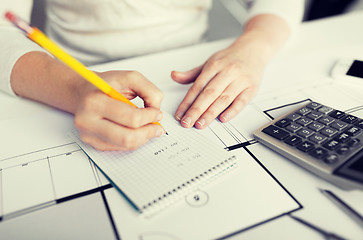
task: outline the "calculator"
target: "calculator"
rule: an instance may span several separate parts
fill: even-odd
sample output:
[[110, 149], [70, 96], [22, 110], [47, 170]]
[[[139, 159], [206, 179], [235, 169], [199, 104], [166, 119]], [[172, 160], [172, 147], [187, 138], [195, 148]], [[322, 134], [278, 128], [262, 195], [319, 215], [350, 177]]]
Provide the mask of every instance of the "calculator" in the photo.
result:
[[255, 138], [261, 143], [276, 151], [282, 155], [330, 182], [344, 189], [363, 189], [363, 119], [317, 102], [310, 102], [305, 105], [297, 108], [275, 119], [258, 129], [253, 133]]

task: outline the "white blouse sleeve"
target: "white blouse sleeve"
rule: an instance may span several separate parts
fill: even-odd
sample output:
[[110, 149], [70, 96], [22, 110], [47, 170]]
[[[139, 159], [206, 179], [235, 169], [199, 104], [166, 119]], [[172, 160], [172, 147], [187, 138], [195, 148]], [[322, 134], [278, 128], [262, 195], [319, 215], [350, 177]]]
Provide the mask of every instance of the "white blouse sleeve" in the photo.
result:
[[305, 2], [304, 0], [254, 0], [251, 7], [249, 10], [246, 20], [247, 21], [253, 17], [260, 14], [274, 14], [282, 18], [286, 21], [290, 28], [293, 33], [302, 21], [304, 12]]
[[5, 12], [10, 11], [19, 16], [26, 21], [30, 22], [31, 11], [32, 9], [33, 1], [29, 0], [2, 0], [2, 3], [0, 5], [0, 43], [0, 90], [7, 93], [11, 95], [15, 95], [11, 87], [10, 80], [11, 73], [14, 66], [17, 60], [23, 55], [28, 52], [35, 51], [44, 51], [42, 48], [27, 38], [23, 32], [12, 25], [4, 16]]

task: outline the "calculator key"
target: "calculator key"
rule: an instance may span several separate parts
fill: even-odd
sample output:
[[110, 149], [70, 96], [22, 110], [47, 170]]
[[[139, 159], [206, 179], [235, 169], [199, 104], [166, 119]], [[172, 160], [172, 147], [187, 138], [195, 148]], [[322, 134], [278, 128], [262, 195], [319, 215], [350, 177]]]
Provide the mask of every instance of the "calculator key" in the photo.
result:
[[293, 121], [295, 121], [300, 118], [302, 117], [300, 115], [296, 113], [293, 113], [289, 115], [288, 114], [287, 118]]
[[336, 150], [337, 153], [341, 155], [342, 155], [346, 154], [349, 150], [349, 147], [344, 145], [345, 146], [342, 146]]
[[295, 136], [291, 136], [287, 138], [284, 142], [292, 146], [296, 146], [298, 144], [302, 142], [302, 138]]
[[319, 131], [325, 127], [325, 125], [321, 123], [317, 122], [315, 122], [311, 124], [307, 127], [315, 131]]
[[275, 121], [275, 125], [283, 128], [287, 126], [291, 123], [291, 120], [286, 118], [280, 120], [276, 122]]
[[307, 105], [306, 106], [306, 107], [311, 109], [314, 110], [315, 110], [321, 106], [321, 104], [314, 102], [312, 102]]
[[304, 126], [306, 126], [313, 122], [314, 121], [310, 119], [305, 117], [301, 117], [303, 118], [298, 119], [296, 122], [301, 125]]
[[363, 129], [363, 120], [359, 120], [355, 123], [355, 127], [356, 126], [360, 128]]
[[330, 154], [332, 155], [328, 155], [324, 160], [324, 162], [328, 164], [332, 164], [336, 163], [339, 159], [339, 157], [335, 154]]
[[324, 114], [328, 114], [334, 110], [333, 108], [326, 106], [322, 106], [317, 110], [320, 112]]
[[345, 113], [341, 111], [337, 110], [334, 110], [333, 112], [328, 115], [334, 118], [339, 119], [345, 116]]
[[310, 113], [306, 116], [309, 118], [315, 121], [322, 117], [323, 115], [324, 117], [324, 114], [316, 111], [314, 111]]
[[326, 125], [328, 125], [334, 122], [335, 120], [335, 119], [329, 116], [326, 116], [321, 118], [317, 121]]
[[334, 140], [330, 140], [324, 144], [323, 143], [323, 147], [327, 148], [329, 150], [334, 150], [338, 148], [339, 146], [340, 148], [340, 143], [338, 141]]
[[320, 133], [328, 137], [332, 137], [333, 136], [337, 133], [338, 133], [338, 130], [328, 127], [324, 128], [324, 129], [320, 131]]
[[351, 138], [348, 134], [344, 133], [341, 133], [335, 137], [334, 136], [334, 140], [339, 141], [337, 142], [343, 143], [348, 142]]
[[288, 132], [273, 125], [270, 125], [262, 130], [262, 132], [263, 132], [279, 140], [282, 140], [286, 138], [291, 135]]
[[309, 152], [310, 155], [318, 159], [321, 159], [325, 157], [328, 153], [328, 151], [322, 148], [319, 147]]
[[358, 122], [358, 118], [354, 116], [350, 115], [348, 115], [343, 118], [341, 120], [347, 123], [352, 124], [356, 122], [357, 120]]
[[351, 148], [358, 147], [360, 144], [360, 139], [354, 138], [352, 139], [347, 143], [349, 147], [353, 147]]
[[298, 135], [304, 138], [307, 138], [314, 134], [314, 131], [309, 129], [304, 128], [304, 129], [299, 130], [297, 133], [297, 135]]
[[318, 133], [316, 133], [310, 137], [309, 136], [309, 140], [316, 144], [320, 144], [326, 140], [327, 140], [327, 137]]
[[337, 121], [333, 123], [330, 125], [331, 127], [336, 129], [340, 131], [341, 131], [347, 127], [348, 125], [348, 123], [343, 122], [339, 120], [337, 120]]
[[304, 116], [310, 113], [311, 111], [309, 108], [305, 107], [302, 108], [296, 111], [296, 113], [300, 114], [300, 115]]
[[355, 126], [353, 126], [349, 128], [344, 132], [351, 136], [355, 136], [361, 133], [362, 130], [359, 128]]
[[288, 130], [290, 132], [294, 133], [301, 129], [302, 127], [302, 126], [294, 122], [292, 122], [292, 123], [284, 129]]
[[297, 150], [298, 149], [304, 152], [313, 151], [311, 150], [315, 149], [314, 143], [313, 145], [311, 142], [306, 141], [301, 143], [297, 146]]

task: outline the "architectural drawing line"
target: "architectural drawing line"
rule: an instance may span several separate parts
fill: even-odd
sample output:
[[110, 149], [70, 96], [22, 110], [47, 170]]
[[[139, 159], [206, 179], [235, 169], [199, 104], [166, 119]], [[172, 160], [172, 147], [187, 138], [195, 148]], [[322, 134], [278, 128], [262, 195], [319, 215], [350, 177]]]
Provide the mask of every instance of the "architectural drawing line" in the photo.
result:
[[33, 206], [10, 213], [5, 215], [1, 215], [0, 218], [0, 222], [29, 213], [34, 212], [52, 205], [63, 203], [72, 200], [79, 198], [99, 192], [101, 192], [107, 189], [112, 188], [112, 184], [109, 184], [89, 190], [69, 196], [62, 198], [50, 201]]
[[251, 144], [248, 140], [247, 142], [239, 143], [235, 145], [230, 146], [225, 148], [226, 150], [230, 151], [245, 147], [246, 146], [251, 145]]
[[49, 171], [51, 178], [50, 178], [52, 186], [53, 194], [54, 195], [54, 199], [56, 199], [56, 194], [54, 181], [52, 172], [50, 164], [49, 157], [47, 157], [47, 162]]
[[93, 194], [97, 192], [103, 191], [105, 190], [114, 187], [110, 184], [109, 184], [102, 186], [78, 193], [65, 197], [56, 200], [57, 205], [58, 204], [61, 203], [75, 199], [85, 196]]
[[274, 116], [273, 118], [268, 112], [280, 109], [286, 107], [291, 106], [302, 103], [306, 101], [312, 101], [312, 100], [308, 98], [300, 101], [299, 101], [283, 105], [276, 107], [266, 110], [263, 111], [263, 113], [267, 115], [271, 120], [274, 120]]
[[362, 111], [363, 109], [363, 105], [361, 106], [359, 106], [352, 108], [346, 110], [345, 113], [347, 113], [351, 114], [355, 112]]
[[2, 159], [0, 159], [0, 163], [1, 162], [15, 158], [21, 157], [24, 156], [31, 154], [38, 153], [40, 152], [49, 150], [59, 148], [66, 146], [68, 146], [76, 143], [72, 142], [70, 143], [69, 143], [61, 145], [55, 147], [51, 147], [38, 150], [31, 152], [29, 152], [22, 154], [10, 157]]
[[235, 235], [237, 235], [251, 229], [255, 228], [264, 224], [280, 218], [286, 216], [290, 215], [290, 214], [300, 210], [303, 208], [301, 207], [294, 209], [288, 212], [284, 213], [280, 215], [275, 216], [269, 219], [263, 220], [265, 221], [258, 222], [258, 223], [242, 229], [224, 236], [215, 239], [220, 240], [227, 239]]
[[[231, 124], [232, 128], [235, 129], [236, 133], [237, 131], [245, 141], [249, 141], [235, 126]], [[242, 143], [241, 139], [240, 142]]]
[[[16, 167], [23, 166], [27, 166], [28, 164], [40, 161], [49, 160], [51, 158], [58, 157], [64, 155], [68, 155], [72, 153], [82, 151], [79, 149], [77, 150], [76, 150], [65, 153], [49, 156], [46, 157], [33, 160], [23, 163], [17, 164], [18, 165], [13, 165], [9, 167], [3, 168], [4, 170], [9, 169]], [[27, 154], [22, 155], [24, 156], [29, 155]], [[6, 159], [9, 160], [13, 158], [8, 158], [10, 159]], [[30, 154], [32, 153], [28, 153]]]
[[100, 192], [104, 203], [105, 205], [106, 210], [112, 226], [115, 236], [117, 240], [121, 239], [118, 232], [115, 222], [110, 209], [107, 199], [104, 193], [104, 190], [101, 190]]
[[[219, 121], [218, 120], [218, 124], [221, 124], [224, 129], [225, 129], [227, 133], [229, 133], [232, 138], [238, 143], [239, 143], [241, 142], [237, 136], [235, 136], [235, 135], [231, 130], [228, 126], [227, 128], [227, 124], [224, 124]], [[230, 123], [229, 125], [231, 125]]]
[[46, 208], [48, 207], [56, 204], [56, 201], [54, 200], [46, 202], [36, 205], [23, 209], [13, 212], [6, 214], [0, 217], [0, 222], [11, 219], [17, 217], [22, 216], [22, 215], [37, 211], [41, 209]]
[[226, 143], [221, 139], [211, 127], [208, 127], [208, 128], [220, 141], [225, 147], [227, 147]]

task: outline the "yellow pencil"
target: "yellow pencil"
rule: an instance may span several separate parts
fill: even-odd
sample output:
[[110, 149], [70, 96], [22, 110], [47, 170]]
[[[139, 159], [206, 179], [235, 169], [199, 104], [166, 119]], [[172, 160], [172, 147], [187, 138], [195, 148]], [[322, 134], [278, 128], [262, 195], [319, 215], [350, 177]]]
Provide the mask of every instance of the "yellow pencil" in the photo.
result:
[[[124, 96], [113, 88], [105, 81], [95, 73], [87, 68], [80, 62], [67, 53], [58, 46], [36, 27], [32, 27], [23, 20], [10, 12], [6, 12], [5, 17], [10, 21], [16, 26], [25, 32], [29, 39], [33, 40], [36, 43], [45, 49], [72, 69], [79, 74], [84, 78], [110, 97], [128, 104], [132, 106], [137, 107], [137, 106]], [[159, 125], [161, 128], [161, 124], [158, 122], [154, 122], [152, 123]]]

